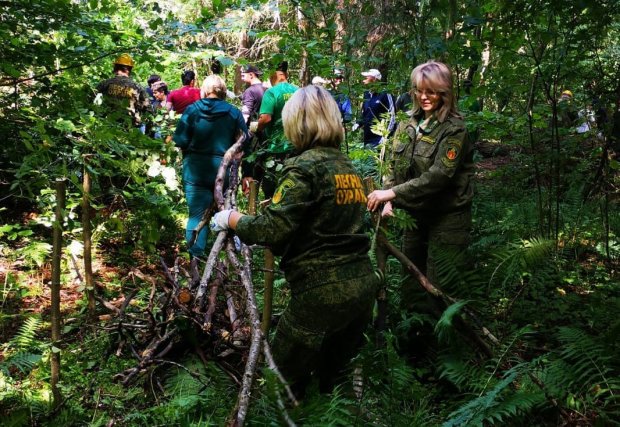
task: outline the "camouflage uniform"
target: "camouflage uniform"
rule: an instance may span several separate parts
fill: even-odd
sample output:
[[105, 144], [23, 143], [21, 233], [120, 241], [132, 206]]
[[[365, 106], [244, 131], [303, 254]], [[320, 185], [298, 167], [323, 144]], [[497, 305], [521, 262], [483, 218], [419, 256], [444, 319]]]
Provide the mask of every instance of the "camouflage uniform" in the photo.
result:
[[[392, 202], [394, 208], [404, 208], [416, 221], [416, 229], [404, 231], [403, 251], [433, 283], [438, 283], [433, 255], [438, 249], [460, 251], [468, 247], [471, 224], [471, 204], [473, 196], [473, 187], [471, 179], [474, 172], [473, 157], [473, 147], [468, 138], [464, 122], [452, 116], [441, 123], [433, 117], [424, 130], [418, 125], [422, 118], [418, 116], [400, 125], [394, 140], [390, 173], [384, 180], [384, 188], [391, 188], [396, 195]], [[414, 308], [417, 303], [426, 304], [419, 297], [419, 286], [408, 283], [403, 287], [402, 298], [405, 307]]]
[[282, 256], [280, 265], [291, 288], [292, 297], [278, 324], [274, 340], [274, 357], [286, 378], [300, 390], [304, 388], [313, 369], [319, 375], [321, 389], [327, 391], [333, 386], [332, 382], [361, 344], [364, 331], [370, 319], [378, 282], [367, 254], [370, 246], [368, 237], [364, 232], [363, 220], [366, 207], [366, 198], [361, 179], [356, 173], [349, 159], [336, 148], [317, 147], [306, 151], [286, 161], [282, 178], [270, 205], [262, 216], [243, 216], [237, 224], [236, 233], [245, 243], [269, 245], [276, 255]]
[[142, 121], [141, 115], [150, 108], [150, 102], [149, 97], [145, 89], [136, 83], [129, 77], [118, 75], [100, 83], [97, 87], [97, 91], [103, 94], [107, 104], [111, 107], [117, 107], [121, 106], [126, 107], [129, 115], [132, 119], [134, 125], [139, 126]]

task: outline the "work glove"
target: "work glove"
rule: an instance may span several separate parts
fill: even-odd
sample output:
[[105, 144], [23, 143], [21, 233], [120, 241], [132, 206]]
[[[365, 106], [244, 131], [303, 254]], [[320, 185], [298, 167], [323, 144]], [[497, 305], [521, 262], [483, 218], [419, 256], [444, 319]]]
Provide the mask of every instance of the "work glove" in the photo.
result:
[[359, 130], [360, 125], [357, 123], [356, 123], [352, 125], [351, 130], [353, 132], [355, 132], [358, 128]]
[[229, 226], [229, 218], [231, 214], [232, 210], [228, 209], [216, 213], [212, 218], [210, 222], [210, 228], [212, 231], [217, 233], [223, 231], [228, 230]]
[[250, 122], [249, 131], [254, 134], [257, 132], [258, 124], [257, 120], [252, 122]]

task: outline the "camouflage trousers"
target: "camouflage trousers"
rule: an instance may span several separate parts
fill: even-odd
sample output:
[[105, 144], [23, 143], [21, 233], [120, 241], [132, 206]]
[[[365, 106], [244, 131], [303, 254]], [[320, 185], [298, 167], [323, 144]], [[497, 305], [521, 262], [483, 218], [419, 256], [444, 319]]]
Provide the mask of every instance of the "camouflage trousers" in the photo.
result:
[[[470, 206], [468, 208], [454, 212], [442, 214], [413, 214], [417, 228], [413, 230], [406, 230], [404, 234], [402, 251], [411, 260], [432, 283], [441, 287], [438, 275], [435, 257], [439, 251], [457, 253], [466, 250], [469, 244], [472, 220]], [[442, 309], [431, 302], [426, 292], [416, 280], [408, 274], [407, 270], [403, 268], [403, 276], [407, 278], [401, 288], [401, 307], [411, 311], [436, 314], [437, 309]]]
[[320, 271], [324, 283], [317, 286], [308, 286], [308, 281], [291, 283], [292, 297], [278, 324], [273, 341], [274, 360], [297, 395], [302, 397], [314, 371], [318, 378], [321, 392], [328, 392], [332, 390], [347, 364], [363, 344], [363, 334], [370, 322], [379, 280], [368, 262], [364, 264], [355, 263], [347, 267], [348, 271]]

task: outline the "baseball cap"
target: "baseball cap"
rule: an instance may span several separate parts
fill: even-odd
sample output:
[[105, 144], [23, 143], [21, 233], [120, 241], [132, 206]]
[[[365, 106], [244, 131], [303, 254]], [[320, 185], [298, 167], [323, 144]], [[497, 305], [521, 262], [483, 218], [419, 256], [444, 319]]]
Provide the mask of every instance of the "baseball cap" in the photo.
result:
[[244, 67], [243, 66], [242, 72], [245, 73], [253, 73], [259, 76], [263, 74], [256, 66], [249, 64]]
[[370, 76], [375, 78], [378, 80], [380, 80], [382, 76], [378, 69], [370, 69], [369, 70], [361, 73], [361, 75], [362, 75], [366, 77]]
[[312, 80], [312, 84], [315, 85], [322, 85], [328, 83], [328, 81], [319, 76], [315, 76]]

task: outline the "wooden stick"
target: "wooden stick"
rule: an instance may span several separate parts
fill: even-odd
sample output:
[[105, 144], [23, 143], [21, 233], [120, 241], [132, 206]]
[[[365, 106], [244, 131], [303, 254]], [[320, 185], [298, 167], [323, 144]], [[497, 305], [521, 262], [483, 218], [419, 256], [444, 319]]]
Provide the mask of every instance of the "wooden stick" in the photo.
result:
[[[385, 331], [387, 322], [388, 302], [387, 286], [385, 282], [387, 262], [388, 254], [382, 244], [375, 244], [374, 248], [377, 267], [382, 277], [383, 281], [377, 295], [377, 315], [374, 323], [377, 333], [376, 343], [378, 347], [382, 347], [385, 343], [384, 331]], [[373, 223], [377, 224], [376, 229], [376, 239], [380, 236], [385, 237], [381, 224], [381, 212], [378, 210], [371, 214]], [[366, 188], [366, 194], [368, 194], [376, 189], [375, 181], [370, 177], [366, 177], [364, 181]]]
[[211, 249], [206, 265], [205, 269], [199, 284], [197, 293], [196, 294], [195, 305], [198, 309], [204, 307], [204, 296], [207, 290], [207, 286], [220, 252], [223, 248], [227, 237], [227, 232], [222, 230], [218, 235]]
[[61, 263], [63, 240], [63, 227], [66, 192], [66, 182], [64, 178], [56, 180], [55, 184], [56, 192], [56, 197], [55, 220], [53, 226], [53, 245], [52, 268], [51, 293], [51, 341], [52, 345], [51, 360], [51, 385], [53, 397], [53, 404], [55, 408], [59, 406], [62, 400], [62, 396], [58, 384], [60, 377], [60, 351], [57, 347], [61, 339], [61, 324], [60, 301], [61, 275]]
[[[425, 290], [432, 295], [441, 299], [450, 304], [457, 303], [456, 299], [446, 294], [441, 290], [430, 282], [428, 279], [403, 253], [390, 243], [384, 235], [377, 235], [377, 242], [383, 246], [386, 250], [389, 253], [398, 259], [409, 271]], [[463, 307], [464, 312], [474, 321], [481, 330], [484, 336], [488, 338], [494, 345], [499, 345], [499, 340], [487, 329], [473, 312], [466, 307]], [[485, 353], [490, 354], [490, 350], [488, 347], [480, 345], [481, 348]]]
[[82, 216], [83, 254], [84, 270], [84, 282], [87, 300], [88, 313], [91, 318], [94, 318], [96, 309], [94, 296], [95, 292], [93, 284], [92, 257], [92, 240], [90, 195], [91, 189], [91, 178], [87, 167], [88, 157], [85, 156], [84, 162], [83, 177]]
[[245, 141], [246, 135], [242, 134], [237, 140], [226, 152], [219, 167], [215, 182], [214, 195], [214, 199], [219, 212], [224, 208], [225, 202], [225, 198], [223, 194], [223, 188], [227, 172], [228, 172], [228, 167], [233, 158], [241, 152], [243, 142]]
[[212, 327], [212, 318], [216, 308], [217, 293], [219, 288], [223, 283], [223, 278], [221, 274], [222, 273], [218, 273], [215, 280], [212, 281], [211, 286], [209, 297], [209, 303], [208, 308], [205, 315], [203, 324], [203, 328], [206, 332], [210, 332]]
[[243, 427], [249, 406], [251, 394], [251, 389], [258, 359], [260, 354], [262, 335], [258, 318], [256, 303], [254, 297], [251, 280], [246, 271], [242, 268], [240, 263], [235, 255], [234, 249], [234, 245], [229, 242], [226, 251], [230, 262], [239, 271], [242, 282], [246, 288], [247, 296], [246, 308], [250, 315], [251, 327], [252, 331], [251, 336], [251, 343], [249, 352], [242, 381], [242, 386], [239, 393], [235, 426]]
[[274, 277], [275, 259], [273, 253], [270, 249], [266, 248], [264, 251], [264, 266], [265, 264], [264, 282], [263, 311], [261, 329], [264, 335], [268, 335], [270, 327], [273, 307], [273, 291]]
[[[232, 265], [239, 271], [239, 275], [246, 290], [246, 309], [248, 312], [252, 329], [252, 337], [250, 350], [243, 379], [243, 385], [240, 391], [238, 405], [236, 421], [236, 425], [241, 426], [244, 424], [248, 409], [251, 390], [251, 386], [262, 342], [262, 348], [270, 366], [278, 378], [282, 381], [287, 392], [292, 402], [296, 405], [298, 404], [293, 394], [277, 367], [271, 354], [269, 347], [261, 330], [260, 325], [257, 306], [251, 278], [251, 273], [250, 264], [251, 254], [247, 246], [242, 246], [242, 251], [245, 261], [242, 267], [234, 252], [234, 246], [230, 241], [227, 248], [228, 258]], [[287, 425], [291, 426], [295, 425], [287, 412], [284, 404], [277, 393], [277, 403], [282, 412], [282, 415]]]

